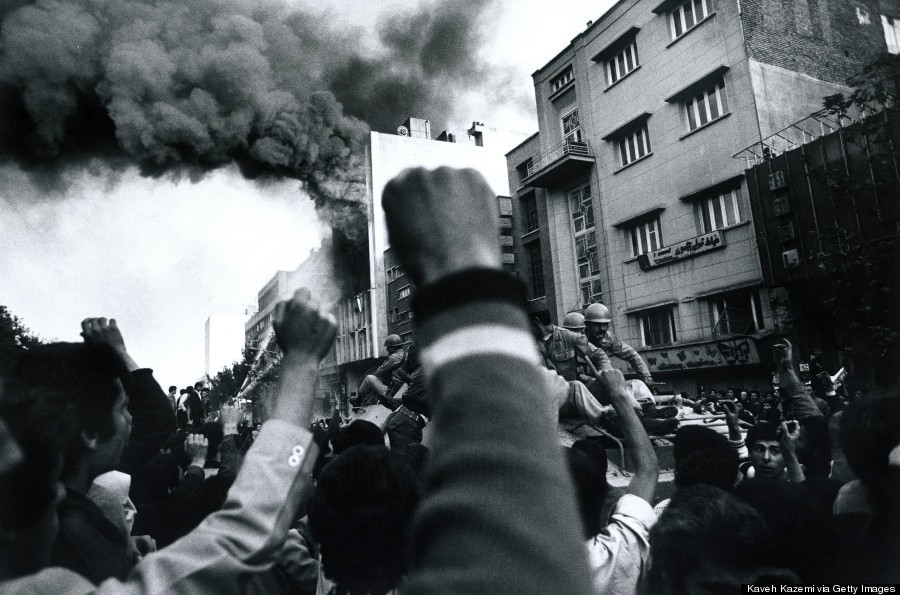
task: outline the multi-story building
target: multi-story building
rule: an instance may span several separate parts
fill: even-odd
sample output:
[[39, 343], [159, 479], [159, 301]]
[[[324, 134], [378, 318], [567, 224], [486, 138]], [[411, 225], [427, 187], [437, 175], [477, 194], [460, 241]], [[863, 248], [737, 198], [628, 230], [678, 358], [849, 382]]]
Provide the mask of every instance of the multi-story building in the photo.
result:
[[803, 353], [815, 353], [826, 370], [834, 371], [843, 366], [849, 373], [846, 384], [862, 391], [874, 385], [896, 385], [900, 368], [900, 352], [894, 339], [900, 330], [900, 303], [897, 299], [900, 234], [900, 173], [896, 167], [896, 147], [900, 145], [900, 111], [891, 108], [855, 123], [837, 114], [822, 111], [794, 124], [791, 129], [805, 132], [806, 143], [780, 152], [781, 139], [767, 139], [749, 150], [761, 154], [765, 144], [768, 157], [747, 171], [748, 198], [759, 233], [760, 263], [765, 285], [782, 290], [780, 305], [787, 312], [784, 318]]
[[817, 0], [621, 0], [533, 75], [540, 132], [508, 153], [510, 186], [514, 189], [516, 232], [535, 310], [546, 307], [555, 321], [595, 300], [605, 302], [613, 312], [613, 332], [640, 350], [656, 379], [687, 392], [733, 385], [759, 385], [769, 380], [766, 339], [777, 325], [768, 290], [764, 287], [744, 175], [745, 162], [732, 156], [821, 107], [823, 96], [847, 91], [846, 79], [887, 48], [885, 33], [900, 13], [897, 2]]

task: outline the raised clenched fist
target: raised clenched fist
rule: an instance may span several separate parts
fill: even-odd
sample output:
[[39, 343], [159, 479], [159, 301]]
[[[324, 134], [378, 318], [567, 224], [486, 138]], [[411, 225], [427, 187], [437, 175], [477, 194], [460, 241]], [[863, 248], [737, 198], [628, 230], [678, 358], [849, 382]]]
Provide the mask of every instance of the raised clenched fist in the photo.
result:
[[443, 167], [433, 170], [419, 168], [406, 170], [388, 183], [383, 192], [382, 201], [391, 243], [403, 266], [417, 284], [429, 284], [457, 272], [471, 268], [499, 268], [501, 264], [498, 225], [499, 217], [496, 196], [482, 175], [473, 169], [460, 170]]

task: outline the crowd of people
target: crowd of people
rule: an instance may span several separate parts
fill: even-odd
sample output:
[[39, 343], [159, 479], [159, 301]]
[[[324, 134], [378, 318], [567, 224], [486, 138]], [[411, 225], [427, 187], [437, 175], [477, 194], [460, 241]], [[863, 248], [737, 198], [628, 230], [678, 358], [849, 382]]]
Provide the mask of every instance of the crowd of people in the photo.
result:
[[[386, 185], [383, 201], [391, 244], [418, 288], [415, 299], [416, 343], [404, 346], [396, 336], [387, 337], [388, 359], [363, 380], [354, 406], [384, 405], [392, 411], [383, 427], [361, 419], [312, 423], [318, 364], [335, 341], [336, 323], [304, 289], [274, 308], [273, 325], [283, 357], [269, 416], [258, 432], [240, 426], [241, 411], [227, 406], [210, 422], [201, 385], [163, 391], [149, 370], [132, 360], [115, 320], [95, 317], [82, 322], [83, 343], [50, 343], [19, 352], [0, 381], [0, 591], [7, 593], [308, 593], [312, 594], [463, 593], [731, 593], [748, 583], [900, 582], [900, 394], [844, 395], [827, 373], [817, 380], [823, 394], [815, 394], [798, 378], [792, 344], [785, 339], [776, 351], [779, 392], [712, 391], [663, 403], [653, 395], [654, 380], [637, 352], [612, 334], [607, 306], [593, 303], [556, 327], [547, 316], [527, 317], [522, 284], [502, 270], [493, 193], [474, 170], [408, 170]], [[624, 493], [608, 483], [607, 437], [626, 446], [631, 470]], [[675, 493], [660, 499], [658, 453], [651, 436], [672, 436]], [[561, 448], [558, 422], [567, 416], [582, 419], [600, 433]], [[680, 424], [682, 409], [725, 416], [727, 435], [701, 425]], [[628, 381], [610, 362], [611, 355], [627, 361], [638, 377]], [[428, 446], [422, 445], [424, 424], [430, 424]]]

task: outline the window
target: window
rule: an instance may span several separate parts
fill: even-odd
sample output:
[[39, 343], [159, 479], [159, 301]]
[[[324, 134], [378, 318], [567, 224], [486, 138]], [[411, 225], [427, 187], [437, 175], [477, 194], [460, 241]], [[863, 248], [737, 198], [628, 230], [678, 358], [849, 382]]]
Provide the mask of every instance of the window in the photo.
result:
[[745, 289], [712, 297], [708, 301], [712, 333], [715, 338], [733, 335], [748, 335], [763, 330], [765, 326], [758, 289]]
[[635, 257], [658, 249], [663, 246], [659, 218], [656, 217], [652, 219], [632, 226], [629, 231], [632, 245], [632, 256]]
[[411, 286], [407, 286], [403, 288], [402, 288], [398, 291], [397, 298], [397, 299], [401, 299], [409, 297], [411, 293]]
[[691, 131], [720, 118], [728, 112], [727, 98], [725, 90], [724, 81], [721, 80], [712, 86], [686, 101], [685, 106], [688, 122], [688, 127]]
[[545, 291], [542, 260], [541, 256], [540, 241], [534, 241], [525, 245], [525, 249], [528, 261], [530, 281], [529, 287], [530, 291], [529, 299], [536, 299], [545, 296]]
[[738, 199], [738, 194], [736, 190], [732, 190], [725, 193], [711, 196], [702, 200], [697, 203], [700, 216], [701, 228], [701, 233], [705, 234], [726, 227], [737, 224], [741, 221]]
[[533, 173], [534, 169], [533, 158], [529, 158], [523, 162], [516, 168], [519, 176], [520, 181], [523, 180]]
[[572, 68], [570, 65], [568, 68], [555, 78], [551, 80], [551, 93], [555, 93], [563, 88], [573, 80], [573, 73]]
[[637, 55], [636, 42], [633, 42], [618, 54], [606, 62], [607, 76], [607, 81], [610, 86], [635, 69], [639, 64]]
[[647, 347], [652, 346], [670, 345], [677, 342], [677, 338], [674, 317], [674, 307], [668, 306], [647, 311], [639, 315], [639, 321], [643, 346]]
[[578, 116], [578, 110], [576, 109], [561, 118], [562, 123], [564, 142], [581, 142], [583, 137]]
[[711, 0], [688, 0], [673, 10], [670, 14], [670, 21], [672, 40], [677, 39], [689, 31], [705, 18], [709, 15]]
[[623, 135], [617, 142], [619, 150], [622, 167], [628, 165], [650, 153], [650, 144], [646, 124], [642, 124], [641, 127], [630, 133]]
[[394, 266], [386, 269], [386, 274], [387, 282], [391, 283], [402, 275], [402, 269], [398, 266]]
[[601, 301], [602, 293], [602, 286], [599, 278], [600, 272], [600, 264], [595, 226], [590, 184], [570, 191], [569, 196], [576, 252], [576, 262], [579, 280], [579, 287], [582, 304], [587, 304], [597, 301]]
[[521, 198], [521, 203], [524, 214], [524, 228], [526, 233], [529, 233], [538, 229], [539, 227], [538, 210], [537, 212], [536, 198], [534, 194], [529, 194]]
[[881, 15], [881, 20], [883, 28], [888, 52], [892, 54], [900, 54], [900, 20], [886, 15]]

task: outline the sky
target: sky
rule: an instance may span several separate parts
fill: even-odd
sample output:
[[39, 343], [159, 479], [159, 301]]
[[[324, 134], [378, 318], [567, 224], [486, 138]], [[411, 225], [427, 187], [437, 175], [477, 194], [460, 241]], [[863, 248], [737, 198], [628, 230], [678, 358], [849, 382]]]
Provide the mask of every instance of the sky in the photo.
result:
[[[235, 165], [219, 162], [202, 170], [148, 171], [120, 161], [108, 167], [101, 157], [69, 160], [59, 177], [28, 168], [33, 164], [13, 158], [0, 160], [0, 300], [35, 333], [47, 340], [79, 341], [80, 321], [86, 317], [102, 316], [117, 319], [131, 354], [140, 365], [153, 368], [160, 384], [186, 386], [204, 374], [204, 322], [212, 314], [239, 314], [256, 301], [257, 290], [280, 269], [292, 270], [320, 243], [324, 229], [313, 203], [298, 181], [268, 175], [263, 181], [246, 179]], [[470, 26], [479, 30], [461, 63], [424, 62], [426, 71], [453, 81], [456, 91], [445, 98], [435, 94], [421, 104], [442, 106], [445, 114], [407, 114], [398, 106], [396, 124], [410, 115], [420, 115], [459, 129], [477, 120], [493, 127], [530, 133], [537, 130], [531, 74], [564, 48], [592, 20], [596, 20], [614, 1], [538, 0], [499, 0], [481, 3]], [[400, 0], [348, 0], [330, 3], [296, 0], [282, 3], [285, 12], [301, 11], [314, 17], [309, 35], [315, 39], [323, 22], [344, 33], [360, 56], [386, 56], [380, 61], [362, 62], [364, 68], [377, 68], [392, 75], [403, 69], [405, 47], [417, 47], [423, 57], [430, 49], [415, 40], [401, 39], [393, 53], [383, 51], [391, 26], [399, 28], [455, 2]], [[312, 53], [306, 68], [320, 76], [328, 75], [330, 50]], [[135, 142], [118, 129], [114, 133], [121, 143]], [[389, 103], [379, 112], [382, 119], [392, 117]], [[64, 27], [79, 32], [76, 15]], [[364, 91], [347, 91], [347, 102]], [[472, 69], [482, 78], [465, 76]], [[137, 69], [148, 61], [139, 56]], [[7, 53], [10, 41], [2, 38]]]

